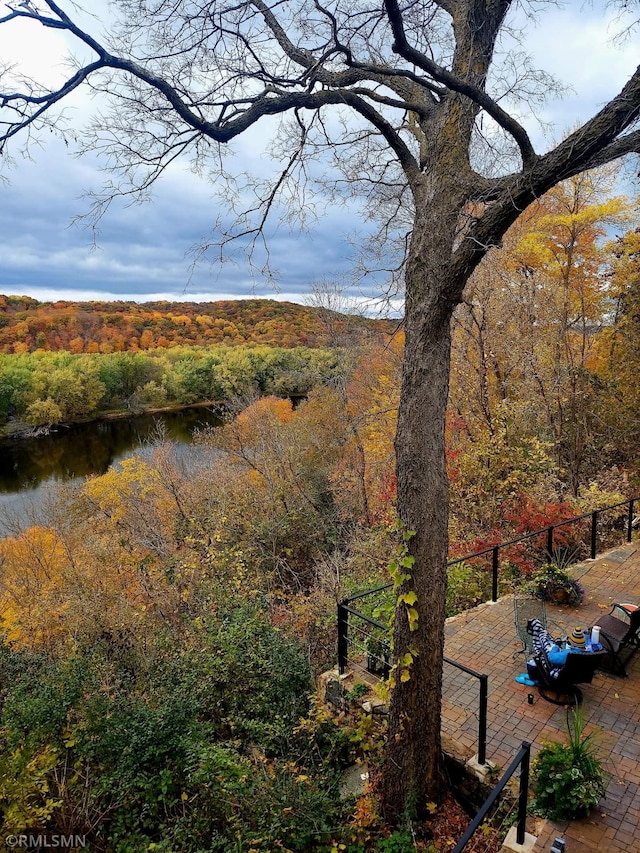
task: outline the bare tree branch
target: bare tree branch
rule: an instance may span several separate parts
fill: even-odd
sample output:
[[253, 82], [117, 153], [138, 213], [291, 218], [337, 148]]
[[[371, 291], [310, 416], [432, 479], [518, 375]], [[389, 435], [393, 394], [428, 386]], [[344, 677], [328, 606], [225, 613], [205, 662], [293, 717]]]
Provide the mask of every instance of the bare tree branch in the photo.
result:
[[464, 95], [481, 107], [517, 141], [524, 165], [529, 166], [537, 157], [526, 131], [515, 119], [504, 110], [483, 90], [459, 78], [410, 45], [405, 33], [400, 9], [396, 0], [384, 0], [395, 40], [393, 50], [431, 75], [438, 82], [450, 90]]

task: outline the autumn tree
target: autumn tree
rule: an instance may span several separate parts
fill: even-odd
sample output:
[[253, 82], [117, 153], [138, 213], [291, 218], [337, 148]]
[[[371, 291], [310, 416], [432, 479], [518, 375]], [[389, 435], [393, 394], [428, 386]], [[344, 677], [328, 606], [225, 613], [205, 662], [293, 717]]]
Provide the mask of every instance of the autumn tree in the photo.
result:
[[345, 393], [345, 410], [355, 441], [355, 463], [352, 467], [355, 476], [361, 483], [359, 491], [364, 494], [363, 504], [367, 507], [367, 519], [372, 522], [392, 519], [395, 500], [395, 462], [393, 448], [393, 441], [397, 423], [398, 401], [403, 359], [404, 334], [400, 331], [385, 342], [371, 347], [359, 360], [352, 372]]
[[602, 415], [608, 438], [608, 444], [604, 449], [613, 462], [631, 466], [637, 478], [637, 442], [640, 435], [640, 397], [637, 378], [640, 365], [640, 228], [636, 228], [619, 237], [609, 245], [609, 270], [610, 320], [598, 348], [598, 372], [604, 383]]
[[63, 359], [52, 359], [45, 356], [34, 372], [31, 391], [35, 399], [31, 405], [45, 401], [59, 409], [60, 416], [56, 421], [71, 421], [94, 413], [105, 393], [105, 385], [99, 380], [99, 364], [87, 356]]
[[597, 448], [602, 443], [603, 427], [598, 411], [597, 354], [602, 333], [610, 317], [610, 292], [605, 246], [608, 230], [623, 223], [632, 214], [629, 199], [612, 196], [613, 174], [610, 169], [574, 176], [532, 204], [506, 234], [501, 248], [493, 248], [474, 274], [465, 293], [464, 301], [454, 315], [454, 353], [450, 405], [462, 419], [471, 444], [482, 444], [482, 434], [495, 435], [508, 418], [514, 446], [535, 436], [549, 443], [555, 457], [557, 474], [575, 494], [595, 468]]
[[260, 590], [308, 591], [312, 583], [314, 561], [329, 548], [336, 535], [336, 514], [329, 476], [345, 442], [344, 429], [337, 395], [328, 389], [315, 390], [294, 412], [290, 400], [263, 396], [222, 427], [202, 436], [200, 441], [224, 451], [215, 468], [224, 485], [209, 489], [216, 492], [220, 504], [226, 503], [224, 538], [240, 544], [250, 562], [260, 571]]
[[558, 466], [563, 472], [572, 493], [576, 495], [582, 482], [590, 447], [597, 437], [598, 425], [593, 416], [596, 410], [597, 382], [593, 369], [596, 340], [604, 325], [608, 303], [608, 288], [604, 270], [602, 244], [609, 228], [622, 224], [631, 211], [628, 201], [610, 195], [612, 176], [605, 174], [579, 174], [551, 190], [537, 206], [537, 221], [515, 248], [520, 274], [530, 278], [529, 288], [538, 294], [535, 310], [542, 318], [536, 325], [546, 324], [546, 333], [537, 336], [546, 340], [533, 349], [539, 383], [540, 410], [546, 415], [543, 425], [555, 446]]
[[52, 529], [41, 527], [31, 527], [18, 536], [6, 538], [0, 541], [0, 567], [3, 575], [0, 584], [0, 622], [6, 641], [18, 647], [26, 647], [51, 651], [55, 644], [69, 640], [63, 628], [69, 604], [63, 591], [74, 563], [60, 538]]
[[[361, 339], [357, 333], [360, 307], [357, 302], [346, 294], [346, 286], [336, 282], [325, 281], [313, 285], [309, 302], [316, 310], [341, 369], [331, 383], [340, 396], [343, 417], [350, 438], [337, 477], [341, 482], [341, 493], [351, 492], [351, 515], [369, 525], [379, 516], [382, 481], [388, 472], [382, 470], [387, 462], [393, 468], [393, 436], [395, 429], [404, 337], [397, 326], [393, 335], [380, 340], [371, 339], [369, 345], [363, 349]], [[382, 500], [386, 514], [390, 502]]]
[[[383, 794], [384, 814], [393, 821], [407, 810], [423, 814], [427, 802], [439, 798], [444, 790], [440, 737], [441, 691], [446, 579], [448, 498], [444, 435], [451, 347], [450, 320], [473, 270], [528, 205], [562, 180], [640, 150], [640, 70], [591, 118], [547, 152], [539, 153], [520, 118], [524, 105], [513, 101], [518, 87], [534, 102], [550, 86], [508, 42], [518, 5], [508, 0], [436, 0], [402, 6], [396, 0], [317, 3], [297, 0], [285, 5], [257, 0], [212, 4], [199, 0], [121, 0], [112, 6], [119, 20], [102, 42], [80, 27], [55, 1], [45, 0], [37, 7], [29, 3], [10, 8], [0, 23], [9, 27], [19, 19], [67, 33], [92, 55], [57, 89], [4, 76], [0, 95], [2, 138], [7, 151], [13, 140], [56, 123], [56, 106], [85, 83], [112, 101], [111, 113], [103, 105], [92, 131], [77, 127], [89, 148], [101, 151], [114, 175], [113, 187], [98, 205], [104, 209], [114, 192], [144, 193], [178, 155], [191, 156], [198, 171], [224, 179], [223, 146], [255, 127], [264, 133], [274, 116], [285, 120], [275, 148], [282, 166], [272, 185], [259, 184], [233, 235], [258, 239], [267, 214], [275, 209], [278, 193], [289, 210], [303, 219], [308, 208], [301, 193], [307, 158], [328, 153], [347, 175], [347, 189], [360, 193], [369, 209], [381, 209], [388, 234], [409, 208], [410, 232], [404, 263], [406, 345], [396, 439], [398, 512], [409, 537], [409, 570], [400, 592], [413, 601], [419, 618], [408, 621], [404, 602], [397, 609], [394, 632], [394, 656], [413, 659], [409, 677], [399, 681], [391, 696]], [[491, 129], [484, 158], [475, 156], [487, 127]], [[503, 139], [508, 157], [494, 156]]]

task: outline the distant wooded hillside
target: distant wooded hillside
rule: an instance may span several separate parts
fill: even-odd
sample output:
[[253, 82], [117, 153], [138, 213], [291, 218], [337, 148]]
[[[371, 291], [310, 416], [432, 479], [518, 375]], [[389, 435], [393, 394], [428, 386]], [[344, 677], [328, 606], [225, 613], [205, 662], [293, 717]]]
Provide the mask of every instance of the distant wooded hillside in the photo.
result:
[[28, 297], [0, 296], [0, 353], [21, 353], [42, 350], [82, 353], [135, 351], [189, 345], [227, 344], [264, 345], [282, 347], [343, 345], [354, 339], [360, 342], [378, 333], [391, 331], [392, 323], [274, 300], [258, 299], [201, 303], [181, 302], [150, 302], [141, 304], [130, 302], [39, 302]]

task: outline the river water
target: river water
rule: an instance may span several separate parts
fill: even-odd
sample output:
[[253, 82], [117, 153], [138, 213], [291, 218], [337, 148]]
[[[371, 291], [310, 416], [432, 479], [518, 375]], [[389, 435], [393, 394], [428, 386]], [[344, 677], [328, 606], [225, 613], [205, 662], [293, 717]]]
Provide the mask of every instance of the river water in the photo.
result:
[[47, 436], [6, 440], [0, 441], [0, 535], [5, 532], [3, 517], [14, 516], [27, 508], [31, 509], [39, 503], [51, 485], [106, 472], [110, 466], [133, 454], [137, 450], [158, 440], [160, 435], [179, 445], [189, 445], [195, 429], [219, 425], [220, 421], [208, 407], [195, 407], [182, 410], [150, 414], [118, 419], [103, 420], [61, 428]]

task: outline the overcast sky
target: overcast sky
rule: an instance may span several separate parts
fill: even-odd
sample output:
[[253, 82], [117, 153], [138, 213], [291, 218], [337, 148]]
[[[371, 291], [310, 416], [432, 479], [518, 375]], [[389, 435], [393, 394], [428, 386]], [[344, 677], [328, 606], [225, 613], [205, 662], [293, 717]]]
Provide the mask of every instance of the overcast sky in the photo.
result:
[[[211, 232], [217, 217], [226, 214], [209, 185], [184, 168], [176, 167], [155, 186], [152, 200], [143, 206], [114, 205], [101, 222], [95, 246], [90, 230], [71, 221], [89, 209], [84, 192], [99, 189], [103, 178], [98, 160], [88, 156], [75, 160], [61, 140], [51, 137], [38, 149], [33, 148], [31, 160], [19, 159], [8, 175], [10, 183], [0, 187], [0, 293], [32, 296], [38, 299], [173, 299], [197, 301], [258, 296], [304, 301], [313, 281], [345, 279], [353, 262], [353, 251], [346, 237], [359, 227], [356, 209], [333, 208], [306, 234], [291, 234], [283, 227], [270, 234], [270, 251], [278, 288], [250, 268], [240, 252], [235, 264], [200, 263], [193, 270], [189, 250]], [[569, 2], [562, 8], [550, 8], [530, 31], [525, 45], [540, 66], [572, 85], [564, 99], [548, 101], [541, 116], [553, 129], [556, 136], [588, 117], [620, 89], [640, 60], [636, 39], [613, 45], [614, 25], [603, 21], [604, 3], [595, 0], [591, 3]], [[59, 34], [28, 24], [0, 26], [0, 60], [31, 63], [28, 71], [45, 79], [59, 80], [63, 42]], [[238, 155], [244, 166], [262, 168], [260, 133], [242, 141]], [[522, 115], [540, 150], [545, 145], [538, 124]], [[75, 109], [82, 111], [89, 101], [80, 96]], [[92, 0], [91, 9], [102, 9], [102, 0]]]

